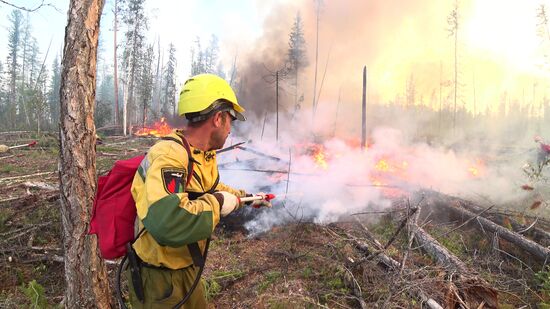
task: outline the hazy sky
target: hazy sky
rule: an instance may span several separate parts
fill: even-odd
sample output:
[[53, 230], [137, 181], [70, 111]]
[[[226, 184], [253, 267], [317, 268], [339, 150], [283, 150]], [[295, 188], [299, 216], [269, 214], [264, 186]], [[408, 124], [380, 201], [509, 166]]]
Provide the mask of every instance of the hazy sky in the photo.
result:
[[[443, 106], [451, 101], [454, 60], [454, 41], [447, 33], [447, 20], [455, 0], [325, 0], [321, 15], [319, 53], [319, 74], [328, 68], [320, 101], [336, 102], [341, 92], [343, 102], [360, 97], [361, 71], [364, 64], [368, 67], [369, 75], [368, 93], [370, 100], [385, 103], [402, 98], [410, 81], [414, 81], [417, 96], [415, 104], [438, 106], [440, 91], [443, 87]], [[273, 68], [281, 63], [286, 55], [288, 35], [297, 11], [302, 13], [309, 64], [302, 74], [302, 86], [306, 102], [310, 102], [313, 86], [315, 47], [315, 0], [241, 0], [237, 1], [209, 0], [146, 0], [146, 13], [149, 18], [149, 42], [159, 42], [164, 51], [171, 41], [176, 45], [178, 85], [189, 75], [190, 48], [196, 37], [202, 38], [204, 47], [213, 33], [220, 39], [221, 57], [227, 70], [234, 56], [238, 55], [237, 64], [242, 75], [250, 79], [259, 79], [266, 74], [265, 67]], [[460, 103], [471, 112], [495, 111], [502, 100], [519, 101], [524, 105], [535, 101], [537, 108], [533, 114], [540, 113], [540, 103], [550, 95], [549, 68], [546, 55], [550, 54], [550, 35], [543, 36], [537, 35], [537, 10], [540, 4], [550, 5], [550, 0], [460, 0], [460, 24], [458, 51]], [[69, 0], [49, 0], [57, 9], [46, 7], [30, 14], [34, 36], [38, 39], [43, 56], [51, 39], [52, 46], [47, 64], [51, 66], [51, 60], [62, 48]], [[101, 25], [102, 55], [109, 65], [112, 58], [113, 0], [106, 0]], [[8, 16], [13, 8], [0, 3], [0, 61], [6, 62]], [[35, 8], [42, 0], [11, 0], [18, 5]], [[249, 85], [263, 93], [267, 92], [256, 85]], [[120, 30], [121, 37], [125, 30], [123, 25]]]
[[[146, 13], [149, 18], [149, 42], [157, 41], [160, 37], [160, 43], [163, 49], [167, 49], [169, 42], [174, 43], [178, 54], [179, 69], [185, 72], [191, 45], [197, 36], [201, 37], [205, 45], [213, 33], [221, 40], [228, 40], [237, 41], [241, 44], [251, 44], [261, 33], [261, 23], [269, 11], [268, 1], [241, 0], [237, 1], [207, 0], [188, 0], [184, 1], [168, 0], [146, 1]], [[33, 36], [38, 39], [41, 53], [43, 57], [51, 40], [52, 46], [48, 58], [51, 59], [62, 50], [65, 27], [67, 20], [68, 0], [50, 0], [46, 3], [51, 3], [55, 8], [46, 6], [35, 12], [29, 14], [33, 29]], [[104, 56], [108, 60], [112, 57], [113, 35], [113, 16], [114, 0], [107, 0], [104, 7], [101, 23], [101, 38], [103, 46]], [[14, 8], [4, 4], [0, 4], [0, 61], [4, 62], [7, 55], [7, 36], [9, 24], [8, 16]], [[40, 4], [42, 0], [11, 0], [15, 5], [30, 8], [34, 8]], [[119, 22], [119, 43], [125, 29]], [[234, 50], [238, 50], [237, 44], [233, 44]], [[277, 1], [283, 3], [286, 1]]]

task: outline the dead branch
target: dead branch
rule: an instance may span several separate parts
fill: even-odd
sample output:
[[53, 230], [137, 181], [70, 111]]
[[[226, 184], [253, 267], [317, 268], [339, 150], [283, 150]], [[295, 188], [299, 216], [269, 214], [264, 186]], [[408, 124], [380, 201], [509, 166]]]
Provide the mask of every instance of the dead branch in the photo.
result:
[[42, 176], [56, 173], [58, 172], [41, 172], [39, 173], [32, 174], [26, 175], [16, 176], [10, 177], [0, 178], [0, 183], [3, 182], [7, 182], [15, 180], [15, 181], [20, 180], [26, 178], [40, 176]]
[[12, 234], [18, 233], [22, 231], [25, 231], [25, 233], [29, 231], [34, 228], [34, 229], [51, 224], [50, 222], [46, 222], [48, 223], [43, 223], [29, 227], [25, 227], [14, 230], [8, 231], [0, 234], [0, 236], [5, 237]]
[[[450, 297], [458, 301], [463, 300], [472, 307], [477, 307], [481, 302], [485, 302], [487, 308], [498, 308], [498, 294], [495, 289], [490, 286], [485, 280], [477, 276], [459, 259], [419, 226], [414, 226], [414, 236], [417, 242], [419, 243], [423, 250], [430, 254], [439, 264], [447, 268], [449, 272], [453, 273], [458, 275], [458, 280], [454, 282], [462, 297]], [[450, 307], [455, 308], [454, 304]]]
[[353, 274], [347, 267], [343, 266], [344, 269], [346, 270], [347, 276], [344, 276], [344, 280], [347, 281], [347, 285], [352, 287], [352, 292], [353, 294], [356, 298], [360, 305], [362, 309], [366, 309], [368, 308], [367, 304], [363, 298], [361, 288], [358, 282]]
[[[381, 263], [384, 268], [391, 271], [396, 271], [400, 269], [401, 265], [399, 262], [388, 256], [382, 251], [378, 250], [377, 251], [370, 249], [368, 245], [364, 242], [358, 239], [354, 236], [346, 232], [343, 232], [347, 239], [347, 240], [352, 241], [357, 248], [364, 253], [369, 257], [374, 255], [379, 258], [379, 263]], [[427, 297], [422, 291], [418, 289], [410, 290], [411, 296], [418, 299], [426, 304], [429, 308], [434, 309], [443, 309], [443, 307], [436, 301], [431, 298]], [[380, 249], [382, 247], [379, 241], [374, 238], [371, 241], [376, 244], [380, 244]]]
[[[2, 0], [0, 0], [0, 2], [17, 9], [28, 12], [34, 12], [38, 10], [43, 7], [48, 6], [52, 7], [57, 10], [59, 11], [53, 4], [49, 3], [44, 3], [44, 0], [37, 6], [33, 8], [28, 8], [23, 6], [19, 6], [12, 3], [8, 1]], [[17, 132], [27, 132], [25, 131], [14, 131]]]
[[23, 197], [19, 196], [20, 197], [13, 197], [0, 200], [0, 204], [12, 201], [18, 200], [24, 197], [23, 195]]
[[0, 157], [0, 160], [8, 158], [15, 157], [15, 155], [7, 155], [9, 156]]
[[[417, 211], [412, 221], [407, 227], [408, 227], [409, 237], [408, 242], [407, 249], [404, 255], [399, 273], [403, 273], [406, 263], [409, 253], [410, 255], [412, 245], [414, 238], [415, 232], [415, 228], [417, 225], [418, 220], [421, 212]], [[420, 204], [419, 206], [416, 208], [420, 208]]]
[[1, 240], [0, 243], [4, 243], [9, 242], [9, 241], [20, 237], [25, 235], [30, 232], [40, 228], [44, 226], [52, 224], [50, 223], [52, 222], [48, 222], [46, 223], [42, 223], [31, 227], [25, 228], [10, 232], [6, 232], [9, 234], [7, 235], [12, 234], [16, 233], [16, 234], [9, 237]]
[[59, 189], [59, 188], [43, 182], [25, 182], [23, 185], [28, 188], [35, 188], [44, 190], [49, 191], [58, 191]]
[[417, 212], [418, 208], [412, 208], [410, 212], [408, 214], [400, 223], [396, 231], [392, 236], [388, 242], [384, 247], [384, 249], [386, 249], [393, 243], [400, 232], [406, 225], [406, 224], [411, 216], [412, 216]]

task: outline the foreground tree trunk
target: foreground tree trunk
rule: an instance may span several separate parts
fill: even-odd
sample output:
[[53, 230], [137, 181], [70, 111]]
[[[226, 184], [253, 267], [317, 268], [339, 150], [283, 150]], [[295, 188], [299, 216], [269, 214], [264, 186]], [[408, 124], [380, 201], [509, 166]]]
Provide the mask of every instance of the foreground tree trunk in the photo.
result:
[[64, 303], [66, 308], [110, 308], [111, 293], [104, 263], [99, 256], [95, 237], [87, 236], [88, 226], [96, 184], [95, 142], [94, 109], [96, 82], [96, 60], [100, 18], [104, 0], [71, 0], [68, 15], [68, 22], [65, 32], [65, 41], [63, 53], [60, 98], [61, 107], [60, 132], [60, 183], [66, 289]]

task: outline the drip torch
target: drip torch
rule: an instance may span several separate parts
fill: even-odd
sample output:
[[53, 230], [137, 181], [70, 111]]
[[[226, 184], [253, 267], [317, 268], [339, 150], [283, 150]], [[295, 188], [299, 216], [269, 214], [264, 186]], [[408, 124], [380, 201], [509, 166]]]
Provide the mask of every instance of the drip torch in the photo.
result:
[[267, 201], [271, 201], [271, 200], [276, 198], [276, 195], [274, 194], [268, 193], [270, 194], [260, 195], [256, 195], [252, 196], [244, 197], [239, 198], [240, 202], [251, 202], [257, 200], [261, 200], [265, 199]]
[[2, 153], [6, 152], [11, 149], [13, 149], [25, 147], [30, 147], [36, 145], [37, 143], [38, 142], [34, 141], [33, 142], [26, 144], [11, 146], [4, 145], [0, 145], [0, 153]]

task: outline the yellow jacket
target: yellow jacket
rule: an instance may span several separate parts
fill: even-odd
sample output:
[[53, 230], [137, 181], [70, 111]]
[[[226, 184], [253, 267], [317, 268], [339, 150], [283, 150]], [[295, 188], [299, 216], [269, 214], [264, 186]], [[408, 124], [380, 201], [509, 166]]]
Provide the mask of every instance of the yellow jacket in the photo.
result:
[[[145, 230], [133, 245], [136, 252], [143, 261], [154, 266], [161, 266], [173, 269], [179, 269], [192, 265], [192, 260], [187, 245], [197, 241], [202, 252], [204, 252], [205, 240], [210, 237], [220, 218], [220, 205], [214, 195], [206, 193], [195, 199], [190, 198], [188, 192], [202, 193], [210, 190], [218, 177], [218, 171], [215, 151], [204, 152], [191, 146], [192, 157], [197, 162], [193, 164], [193, 176], [188, 186], [186, 185], [188, 162], [188, 154], [184, 147], [178, 143], [170, 140], [161, 140], [151, 147], [138, 169], [133, 181], [131, 191], [136, 204], [140, 231], [145, 226]], [[241, 197], [247, 194], [242, 190], [236, 190], [219, 182], [214, 190], [219, 191], [227, 191]], [[168, 135], [179, 140], [183, 135], [180, 130]]]

